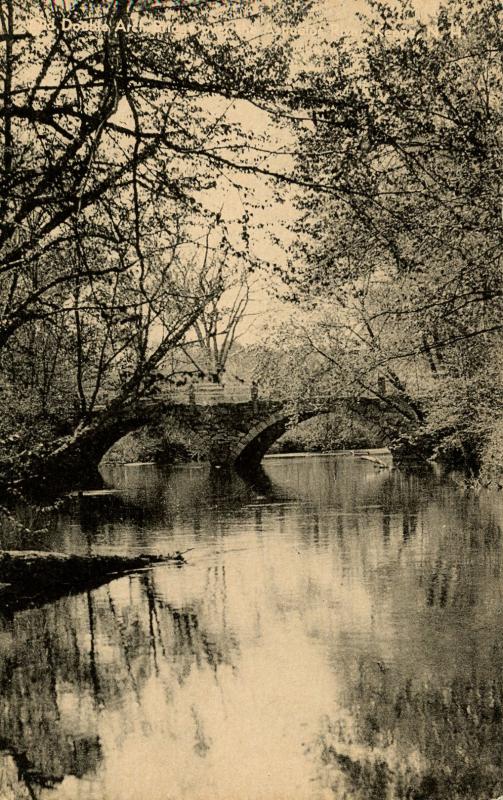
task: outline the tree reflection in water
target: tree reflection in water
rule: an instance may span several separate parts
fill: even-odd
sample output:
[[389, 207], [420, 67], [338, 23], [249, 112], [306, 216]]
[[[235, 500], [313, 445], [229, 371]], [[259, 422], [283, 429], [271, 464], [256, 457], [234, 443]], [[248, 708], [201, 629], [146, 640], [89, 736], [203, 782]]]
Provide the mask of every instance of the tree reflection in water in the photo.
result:
[[[475, 673], [469, 685], [460, 676], [440, 686], [434, 681], [422, 683], [397, 675], [394, 670], [383, 670], [379, 664], [360, 663], [360, 680], [352, 693], [349, 719], [328, 722], [318, 743], [322, 780], [330, 786], [338, 800], [388, 800], [392, 798], [407, 798], [411, 800], [470, 800], [474, 798], [492, 798], [500, 795], [503, 787], [502, 724], [503, 680]], [[502, 651], [493, 654], [502, 667]]]
[[[452, 528], [438, 538], [435, 555], [427, 545], [420, 564], [413, 561], [392, 576], [387, 597], [400, 628], [394, 630], [386, 648], [379, 649], [379, 633], [371, 647], [350, 667], [338, 717], [325, 720], [322, 732], [313, 747], [319, 762], [319, 779], [340, 800], [479, 800], [502, 796], [503, 792], [503, 645], [500, 639], [502, 554], [502, 529], [491, 515], [484, 519], [476, 499], [458, 497], [458, 507], [442, 509], [455, 513]], [[379, 582], [374, 574], [373, 590], [379, 592]], [[384, 541], [389, 541], [386, 525], [383, 531]]]
[[184, 683], [194, 665], [205, 663], [215, 672], [222, 663], [230, 664], [238, 648], [232, 635], [222, 642], [204, 630], [195, 608], [175, 608], [157, 597], [151, 573], [118, 580], [88, 594], [63, 598], [52, 604], [16, 613], [9, 619], [0, 617], [0, 769], [0, 796], [2, 800], [38, 797], [38, 789], [54, 787], [68, 775], [79, 779], [97, 772], [102, 758], [102, 748], [98, 732], [100, 712], [133, 701], [140, 707], [142, 691], [152, 674], [159, 674], [159, 651], [170, 666], [169, 676], [174, 683]]

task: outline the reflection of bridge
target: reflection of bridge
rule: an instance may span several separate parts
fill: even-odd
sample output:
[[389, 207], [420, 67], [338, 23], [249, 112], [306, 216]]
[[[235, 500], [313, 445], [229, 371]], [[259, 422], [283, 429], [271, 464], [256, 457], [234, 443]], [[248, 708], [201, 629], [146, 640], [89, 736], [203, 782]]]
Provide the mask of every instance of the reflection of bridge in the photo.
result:
[[397, 414], [400, 410], [398, 397], [384, 396], [382, 383], [377, 393], [352, 398], [345, 395], [323, 394], [292, 400], [259, 397], [256, 386], [229, 388], [216, 384], [199, 384], [194, 386], [159, 391], [148, 399], [140, 400], [129, 415], [117, 418], [116, 430], [109, 429], [105, 450], [126, 433], [150, 422], [158, 421], [167, 415], [179, 425], [197, 434], [204, 443], [211, 465], [235, 465], [239, 467], [253, 466], [259, 463], [272, 444], [293, 424], [299, 423], [315, 416], [343, 409], [365, 417], [377, 423], [382, 423], [384, 412], [388, 413], [395, 407], [395, 427]]

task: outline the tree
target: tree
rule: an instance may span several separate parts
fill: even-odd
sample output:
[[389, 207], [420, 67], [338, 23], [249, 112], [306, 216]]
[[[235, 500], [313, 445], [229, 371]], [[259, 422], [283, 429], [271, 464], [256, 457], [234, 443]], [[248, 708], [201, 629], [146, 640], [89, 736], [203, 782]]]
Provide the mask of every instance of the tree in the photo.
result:
[[185, 291], [212, 297], [187, 333], [175, 357], [181, 371], [199, 378], [207, 378], [217, 384], [222, 382], [228, 360], [239, 335], [238, 331], [247, 318], [247, 310], [254, 282], [253, 273], [257, 262], [247, 253], [236, 253], [229, 243], [222, 239], [222, 233], [215, 236], [215, 231], [210, 228], [195, 250], [191, 259], [183, 264], [184, 268], [179, 280]]
[[[133, 425], [135, 403], [151, 389], [163, 360], [183, 339], [220, 288], [208, 277], [189, 292], [176, 283], [187, 240], [193, 240], [196, 226], [219, 220], [211, 199], [223, 180], [237, 186], [240, 175], [270, 173], [262, 164], [271, 153], [260, 153], [264, 142], [239, 125], [238, 104], [260, 104], [279, 114], [289, 105], [291, 91], [287, 86], [291, 38], [284, 23], [291, 21], [277, 3], [264, 4], [262, 11], [276, 26], [279, 37], [256, 41], [257, 22], [231, 9], [222, 28], [222, 10], [215, 7], [148, 9], [140, 0], [109, 2], [98, 15], [96, 31], [85, 26], [89, 4], [76, 2], [67, 16], [45, 3], [28, 4], [21, 0], [0, 0], [0, 23], [4, 56], [0, 67], [4, 102], [0, 115], [2, 219], [0, 225], [0, 363], [11, 393], [21, 371], [39, 386], [40, 342], [51, 341], [52, 363], [65, 353], [63, 380], [77, 396], [77, 409], [66, 429], [69, 437], [48, 454], [63, 463], [66, 448], [89, 447], [119, 417]], [[60, 381], [49, 366], [53, 397], [60, 397]], [[104, 384], [117, 383], [100, 414]], [[242, 252], [248, 247], [246, 213], [242, 220]], [[292, 4], [293, 18], [302, 19], [305, 3]], [[28, 340], [38, 344], [21, 368]]]
[[[302, 144], [296, 177], [307, 188], [299, 199], [303, 230], [309, 234], [286, 275], [294, 290], [320, 297], [332, 306], [323, 324], [310, 334], [312, 347], [332, 365], [336, 379], [341, 370], [341, 350], [352, 353], [354, 382], [361, 385], [383, 370], [396, 391], [402, 392], [426, 432], [443, 441], [456, 439], [469, 462], [476, 464], [480, 457], [481, 421], [466, 415], [467, 405], [501, 407], [501, 382], [496, 376], [491, 388], [484, 379], [495, 349], [501, 346], [502, 279], [501, 154], [502, 107], [501, 40], [501, 5], [490, 0], [481, 0], [468, 6], [453, 0], [442, 6], [431, 25], [420, 23], [407, 1], [392, 7], [372, 0], [362, 44], [345, 40], [333, 43], [319, 59], [311, 78], [318, 101], [312, 105], [311, 124], [297, 127]], [[464, 397], [444, 424], [437, 418], [432, 430], [424, 419], [450, 394]]]
[[[34, 24], [22, 0], [1, 0], [0, 17], [4, 39], [2, 135], [3, 167], [0, 183], [3, 211], [0, 232], [0, 273], [5, 301], [0, 332], [0, 345], [4, 344], [17, 329], [39, 313], [39, 303], [56, 287], [67, 286], [85, 275], [80, 264], [58, 273], [36, 270], [45, 256], [51, 261], [76, 237], [76, 227], [89, 243], [103, 237], [103, 231], [88, 222], [91, 211], [95, 220], [113, 208], [112, 223], [121, 236], [124, 229], [121, 214], [125, 204], [132, 209], [136, 248], [140, 251], [142, 242], [141, 207], [146, 195], [156, 201], [163, 198], [176, 206], [194, 207], [197, 193], [214, 187], [219, 171], [257, 168], [247, 157], [254, 150], [245, 133], [227, 119], [236, 102], [269, 102], [280, 108], [282, 91], [274, 88], [288, 75], [288, 39], [265, 46], [239, 36], [239, 19], [221, 19], [212, 4], [196, 9], [147, 10], [138, 0], [110, 2], [96, 21], [106, 26], [101, 33], [82, 30], [87, 4], [75, 3], [69, 18], [43, 2], [29, 10], [39, 16], [34, 22], [45, 27], [45, 32], [33, 37], [27, 29]], [[113, 274], [117, 265], [92, 265], [92, 275]], [[243, 153], [242, 164], [227, 157], [232, 153]], [[213, 26], [225, 20], [225, 28], [216, 35]], [[274, 4], [262, 12], [278, 16]]]

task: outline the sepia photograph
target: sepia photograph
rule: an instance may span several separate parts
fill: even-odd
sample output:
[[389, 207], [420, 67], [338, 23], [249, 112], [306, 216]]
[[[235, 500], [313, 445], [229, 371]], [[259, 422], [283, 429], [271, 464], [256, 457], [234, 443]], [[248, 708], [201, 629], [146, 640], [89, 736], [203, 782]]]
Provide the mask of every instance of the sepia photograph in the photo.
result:
[[503, 0], [0, 0], [0, 800], [503, 800]]

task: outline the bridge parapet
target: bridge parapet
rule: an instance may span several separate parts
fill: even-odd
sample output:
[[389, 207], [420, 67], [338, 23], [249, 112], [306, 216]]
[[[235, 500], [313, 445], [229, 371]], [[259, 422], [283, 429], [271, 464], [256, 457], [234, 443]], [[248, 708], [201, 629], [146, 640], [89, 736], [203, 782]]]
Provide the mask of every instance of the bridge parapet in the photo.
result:
[[[266, 404], [288, 408], [291, 416], [312, 412], [324, 413], [335, 409], [337, 403], [350, 401], [357, 402], [376, 402], [376, 394], [370, 393], [361, 394], [358, 398], [343, 392], [339, 394], [321, 392], [306, 396], [288, 398], [284, 396], [260, 393], [256, 385], [237, 387], [218, 384], [192, 384], [185, 387], [178, 388], [166, 387], [147, 396], [142, 402], [145, 407], [155, 407], [160, 401], [164, 404], [192, 406], [217, 406], [251, 404]], [[100, 412], [106, 409], [109, 402], [114, 399], [117, 391], [107, 390], [101, 390], [93, 408], [93, 412]]]
[[[153, 405], [159, 401], [180, 405], [217, 406], [217, 405], [249, 403], [258, 398], [257, 386], [251, 385], [246, 385], [242, 387], [227, 386], [220, 384], [209, 384], [192, 384], [188, 386], [177, 388], [165, 386], [160, 390], [148, 395], [144, 401], [144, 405]], [[103, 411], [118, 393], [118, 387], [107, 387], [100, 390], [93, 407], [93, 411], [98, 412]]]
[[204, 406], [209, 405], [217, 405], [247, 403], [254, 399], [254, 394], [253, 387], [246, 386], [240, 387], [229, 387], [219, 384], [196, 384], [182, 389], [168, 390], [163, 392], [161, 396], [163, 400], [170, 401], [177, 404], [188, 404]]
[[[249, 403], [259, 400], [267, 402], [281, 403], [294, 409], [297, 407], [302, 410], [328, 407], [335, 402], [351, 399], [351, 393], [343, 392], [339, 395], [333, 391], [314, 391], [300, 397], [292, 397], [285, 393], [264, 392], [255, 382], [240, 384], [194, 383], [181, 387], [175, 387], [166, 380], [155, 385], [152, 392], [147, 399], [147, 405], [159, 400], [166, 403], [208, 406]], [[92, 410], [98, 412], [105, 410], [107, 406], [120, 392], [120, 384], [112, 382], [99, 388]], [[379, 377], [376, 389], [359, 395], [359, 399], [373, 401], [386, 395], [386, 387], [384, 377]], [[94, 388], [92, 383], [84, 383], [84, 391], [88, 398], [93, 396]]]

